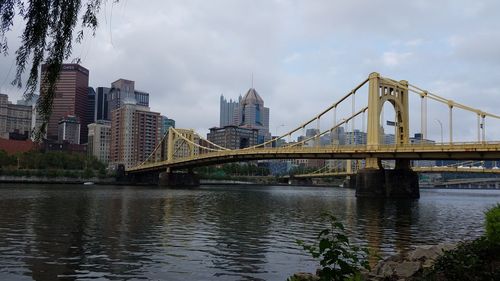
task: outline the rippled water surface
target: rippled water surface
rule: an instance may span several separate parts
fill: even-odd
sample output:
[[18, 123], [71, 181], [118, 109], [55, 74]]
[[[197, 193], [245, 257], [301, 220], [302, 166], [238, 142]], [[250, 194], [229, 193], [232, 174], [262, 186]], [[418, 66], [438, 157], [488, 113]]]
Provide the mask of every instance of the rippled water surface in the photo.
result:
[[353, 240], [377, 251], [383, 256], [419, 245], [471, 238], [482, 234], [484, 210], [500, 201], [500, 190], [422, 190], [419, 201], [388, 201], [369, 199], [355, 199], [353, 190], [315, 187], [207, 186], [194, 190], [171, 190], [145, 187], [9, 185], [0, 185], [0, 280], [184, 280], [282, 280], [297, 271], [315, 271], [316, 263], [295, 243], [295, 239], [310, 241], [324, 225], [318, 218], [320, 212], [331, 211], [343, 221]]

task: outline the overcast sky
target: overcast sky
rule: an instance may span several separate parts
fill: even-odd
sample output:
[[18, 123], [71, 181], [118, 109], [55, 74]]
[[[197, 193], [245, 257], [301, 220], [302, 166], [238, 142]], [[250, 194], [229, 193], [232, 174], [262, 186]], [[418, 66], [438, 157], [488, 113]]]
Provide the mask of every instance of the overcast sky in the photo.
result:
[[[75, 45], [73, 56], [82, 58], [82, 65], [90, 70], [90, 87], [107, 86], [119, 78], [135, 80], [137, 89], [149, 92], [151, 109], [176, 120], [178, 127], [195, 129], [204, 134], [209, 127], [217, 126], [219, 121], [219, 98], [221, 94], [234, 99], [243, 94], [251, 87], [253, 72], [254, 86], [270, 110], [270, 133], [282, 133], [298, 125], [334, 102], [374, 71], [397, 80], [404, 80], [447, 98], [500, 115], [500, 1], [426, 1], [422, 0], [406, 1], [286, 1], [282, 0], [242, 1], [212, 1], [122, 0], [118, 4], [106, 3], [100, 16], [100, 26], [95, 37], [88, 35], [81, 45]], [[9, 71], [14, 59], [15, 38], [23, 27], [19, 25], [10, 33], [10, 56], [0, 58], [0, 91], [9, 94], [11, 100], [19, 99], [23, 91], [9, 86], [15, 70]], [[448, 138], [448, 110], [446, 106], [433, 105], [429, 101], [428, 131], [430, 138], [439, 139], [441, 134], [438, 120], [443, 121], [444, 139]], [[458, 140], [475, 140], [477, 135], [476, 116], [458, 111], [455, 115], [454, 137]], [[416, 97], [411, 100], [411, 134], [420, 131], [420, 102]], [[487, 139], [500, 140], [500, 121], [491, 120], [487, 121]], [[366, 91], [356, 97], [356, 108], [362, 107], [367, 102]], [[332, 120], [321, 123], [323, 129], [332, 124]]]

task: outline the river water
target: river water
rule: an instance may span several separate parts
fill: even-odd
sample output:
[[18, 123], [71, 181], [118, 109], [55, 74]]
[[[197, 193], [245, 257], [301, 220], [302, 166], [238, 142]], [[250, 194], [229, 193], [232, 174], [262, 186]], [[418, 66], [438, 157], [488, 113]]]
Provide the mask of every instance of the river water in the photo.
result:
[[0, 280], [243, 280], [284, 280], [294, 272], [303, 271], [314, 272], [317, 265], [296, 243], [297, 239], [312, 241], [314, 237], [325, 225], [318, 217], [323, 211], [333, 212], [344, 224], [353, 242], [370, 248], [382, 256], [409, 249], [413, 246], [455, 241], [477, 237], [483, 233], [483, 211], [500, 201], [500, 190], [421, 190], [420, 200], [390, 200], [356, 199], [353, 190], [337, 188], [284, 186], [267, 187], [259, 186], [204, 186], [194, 190], [172, 190], [149, 187], [90, 186], [76, 185], [4, 185], [0, 186]]

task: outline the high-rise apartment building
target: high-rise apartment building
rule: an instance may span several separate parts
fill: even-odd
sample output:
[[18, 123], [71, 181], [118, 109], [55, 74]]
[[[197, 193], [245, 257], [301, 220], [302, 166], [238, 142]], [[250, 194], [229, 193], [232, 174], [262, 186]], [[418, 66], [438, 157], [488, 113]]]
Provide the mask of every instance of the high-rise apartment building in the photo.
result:
[[[61, 70], [56, 86], [56, 91], [53, 103], [52, 112], [47, 127], [47, 138], [54, 140], [57, 140], [58, 136], [58, 129], [59, 121], [64, 117], [68, 115], [73, 115], [79, 119], [81, 123], [81, 131], [79, 143], [87, 143], [87, 122], [85, 117], [87, 113], [89, 88], [88, 90], [89, 70], [78, 64], [63, 64]], [[40, 95], [43, 96], [47, 87], [44, 83], [44, 79], [42, 78], [42, 83], [40, 87]], [[41, 77], [45, 77], [48, 65], [42, 65]]]
[[111, 132], [110, 155], [110, 162], [114, 164], [124, 164], [127, 169], [141, 163], [153, 152], [160, 139], [161, 117], [159, 113], [149, 111], [149, 108], [135, 104], [134, 100], [126, 101], [125, 99], [125, 103], [120, 107], [112, 111], [111, 116]]
[[135, 89], [135, 82], [130, 80], [123, 79], [119, 79], [111, 84], [111, 88], [107, 95], [108, 118], [110, 116], [112, 111], [116, 109], [121, 107], [126, 101], [129, 103], [134, 103], [140, 106], [149, 107], [149, 93], [139, 91]]
[[91, 155], [95, 156], [99, 160], [104, 163], [109, 163], [110, 159], [111, 128], [111, 122], [104, 120], [99, 120], [94, 123], [88, 124], [88, 141], [87, 152]]
[[161, 137], [160, 135], [161, 125], [161, 117], [160, 113], [152, 112], [148, 110], [137, 110], [135, 114], [134, 126], [137, 132], [135, 136], [135, 143], [136, 147], [135, 154], [135, 158], [138, 163], [145, 161], [153, 152]]

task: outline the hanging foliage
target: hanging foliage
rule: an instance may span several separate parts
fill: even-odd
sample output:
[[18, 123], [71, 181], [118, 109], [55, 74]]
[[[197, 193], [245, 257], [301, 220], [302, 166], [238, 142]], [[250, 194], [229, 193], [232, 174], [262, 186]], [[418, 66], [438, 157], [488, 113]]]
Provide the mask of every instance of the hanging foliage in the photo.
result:
[[[101, 0], [0, 0], [0, 50], [5, 56], [9, 52], [6, 33], [11, 30], [16, 16], [21, 17], [26, 27], [21, 35], [21, 44], [15, 52], [16, 58], [16, 73], [12, 84], [23, 89], [23, 75], [28, 68], [29, 74], [24, 86], [25, 90], [23, 95], [26, 100], [31, 100], [36, 91], [38, 82], [42, 79], [42, 85], [37, 105], [37, 109], [44, 123], [35, 133], [36, 139], [40, 140], [45, 133], [47, 123], [52, 112], [52, 106], [55, 95], [55, 87], [63, 63], [70, 58], [74, 37], [79, 44], [84, 36], [84, 29], [91, 29], [93, 36], [98, 25], [97, 15], [101, 6]], [[47, 67], [42, 78], [39, 74], [40, 66], [45, 63]], [[75, 33], [75, 29], [80, 23], [80, 29]]]

